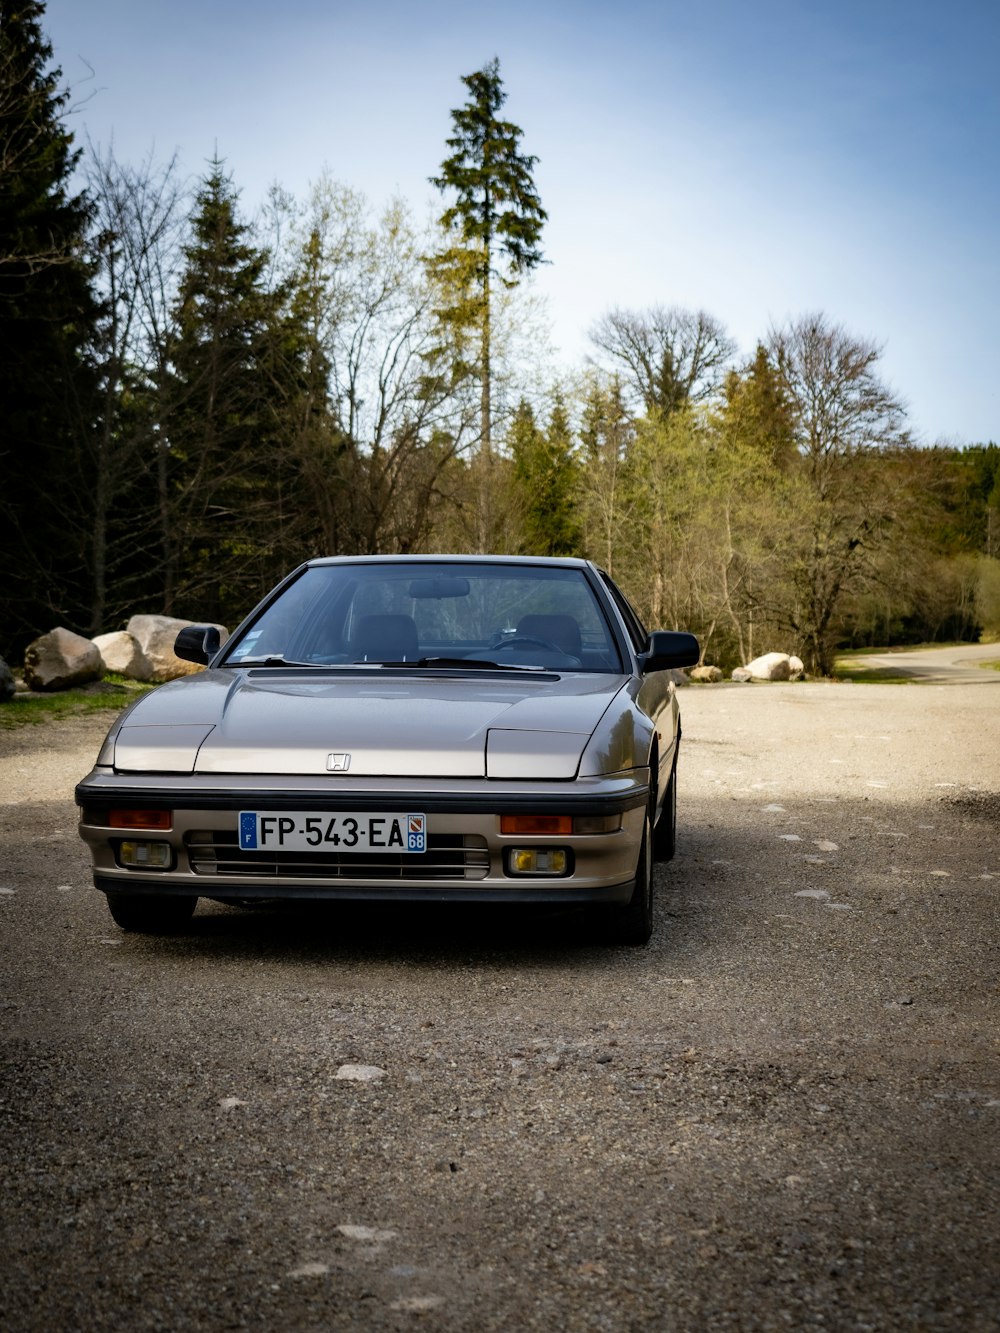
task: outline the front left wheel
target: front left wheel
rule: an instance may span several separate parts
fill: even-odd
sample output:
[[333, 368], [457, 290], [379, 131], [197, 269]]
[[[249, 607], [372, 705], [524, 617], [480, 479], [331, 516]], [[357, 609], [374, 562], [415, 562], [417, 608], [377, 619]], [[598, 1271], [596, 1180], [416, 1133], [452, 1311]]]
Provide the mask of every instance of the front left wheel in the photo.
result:
[[672, 768], [667, 789], [664, 795], [660, 816], [653, 831], [652, 840], [653, 860], [659, 862], [667, 862], [674, 858], [676, 847], [677, 805], [677, 775], [675, 762]]
[[191, 921], [197, 902], [197, 896], [182, 896], [126, 894], [109, 892], [106, 896], [109, 910], [116, 924], [124, 930], [130, 932], [157, 934], [179, 933]]
[[653, 924], [652, 832], [650, 816], [647, 812], [640, 848], [632, 895], [627, 905], [616, 910], [609, 925], [612, 943], [635, 947], [645, 946], [651, 937]]

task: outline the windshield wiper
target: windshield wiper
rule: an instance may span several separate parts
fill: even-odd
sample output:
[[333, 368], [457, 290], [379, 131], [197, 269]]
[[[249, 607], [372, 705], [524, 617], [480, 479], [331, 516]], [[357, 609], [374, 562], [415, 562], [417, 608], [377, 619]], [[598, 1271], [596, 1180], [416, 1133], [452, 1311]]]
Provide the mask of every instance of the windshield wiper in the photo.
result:
[[242, 667], [277, 667], [314, 668], [323, 664], [296, 661], [287, 659], [282, 656], [270, 656], [266, 658], [245, 658], [227, 661], [224, 665]]
[[446, 657], [425, 657], [417, 660], [414, 664], [421, 667], [470, 668], [520, 672], [525, 671], [534, 672], [551, 670], [539, 665], [504, 664], [484, 659], [458, 657], [454, 658]]

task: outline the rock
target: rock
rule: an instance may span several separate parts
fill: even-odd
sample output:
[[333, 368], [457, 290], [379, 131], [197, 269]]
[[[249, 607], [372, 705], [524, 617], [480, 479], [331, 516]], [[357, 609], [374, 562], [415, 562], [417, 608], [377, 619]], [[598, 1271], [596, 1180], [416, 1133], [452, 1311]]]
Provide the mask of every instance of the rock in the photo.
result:
[[334, 1077], [339, 1080], [366, 1082], [376, 1081], [386, 1076], [386, 1071], [381, 1067], [351, 1063], [340, 1066]]
[[4, 702], [12, 698], [16, 691], [16, 683], [13, 674], [5, 660], [0, 657], [0, 702]]
[[[195, 622], [159, 615], [134, 615], [129, 619], [126, 630], [137, 641], [139, 648], [149, 667], [149, 675], [143, 679], [162, 682], [203, 671], [202, 666], [176, 657], [172, 649], [179, 630]], [[222, 643], [228, 638], [228, 631], [223, 625], [217, 625]]]
[[799, 657], [793, 655], [789, 657], [790, 679], [796, 681], [805, 679], [805, 671], [804, 664]]
[[748, 683], [752, 681], [753, 677], [753, 673], [746, 667], [737, 667], [731, 674], [731, 678], [734, 682], [743, 683]]
[[42, 691], [57, 691], [98, 679], [103, 675], [103, 665], [100, 653], [91, 641], [64, 628], [59, 627], [35, 640], [26, 648], [24, 672], [26, 682], [31, 689]]
[[721, 669], [716, 666], [708, 665], [704, 665], [693, 668], [690, 672], [690, 679], [696, 682], [717, 683], [723, 680], [723, 674]]
[[112, 672], [134, 680], [145, 681], [151, 679], [151, 668], [134, 636], [125, 630], [96, 636], [93, 641], [101, 655], [105, 671]]
[[781, 653], [768, 653], [755, 659], [748, 664], [746, 669], [749, 670], [753, 679], [772, 681], [786, 681], [790, 679], [791, 673], [789, 655]]

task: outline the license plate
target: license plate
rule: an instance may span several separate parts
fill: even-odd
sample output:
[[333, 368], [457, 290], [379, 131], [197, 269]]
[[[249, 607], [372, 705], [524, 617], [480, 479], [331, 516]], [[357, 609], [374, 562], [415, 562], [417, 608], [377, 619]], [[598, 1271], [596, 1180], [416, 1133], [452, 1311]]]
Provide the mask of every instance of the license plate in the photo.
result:
[[241, 811], [239, 815], [239, 847], [246, 851], [268, 850], [327, 853], [424, 853], [426, 849], [426, 816], [422, 814], [405, 814], [377, 812], [326, 813]]

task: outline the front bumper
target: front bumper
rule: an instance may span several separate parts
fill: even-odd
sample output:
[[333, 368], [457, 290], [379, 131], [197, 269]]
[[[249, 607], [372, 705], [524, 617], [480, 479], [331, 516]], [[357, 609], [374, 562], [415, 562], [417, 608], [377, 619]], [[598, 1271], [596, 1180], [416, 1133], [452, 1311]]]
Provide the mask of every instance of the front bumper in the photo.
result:
[[[121, 775], [99, 767], [77, 786], [81, 834], [92, 852], [95, 886], [106, 893], [200, 896], [217, 899], [375, 900], [580, 903], [625, 903], [631, 895], [649, 792], [648, 769], [568, 783], [369, 779], [352, 785], [292, 777], [228, 776], [223, 787], [218, 780], [166, 775]], [[254, 809], [348, 813], [352, 810], [421, 811], [427, 815], [427, 851], [422, 855], [242, 852], [237, 835], [238, 811]], [[611, 832], [550, 836], [501, 834], [500, 815], [526, 813], [613, 816], [621, 825]], [[568, 848], [572, 872], [560, 878], [512, 876], [506, 852], [514, 845]], [[172, 867], [159, 871], [127, 868], [120, 863], [120, 843], [134, 837], [170, 843]], [[109, 826], [109, 811], [122, 807], [172, 811], [170, 832], [133, 833]]]

